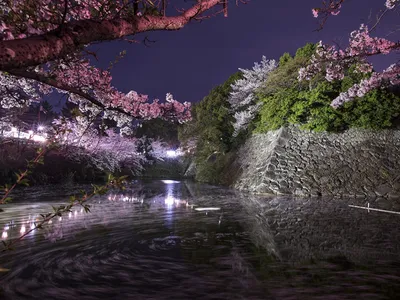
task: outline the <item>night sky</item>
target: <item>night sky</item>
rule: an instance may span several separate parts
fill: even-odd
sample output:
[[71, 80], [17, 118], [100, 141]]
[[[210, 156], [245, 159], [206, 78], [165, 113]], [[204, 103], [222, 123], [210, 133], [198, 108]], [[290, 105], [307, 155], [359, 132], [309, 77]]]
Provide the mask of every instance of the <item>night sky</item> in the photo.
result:
[[[293, 53], [307, 42], [317, 42], [321, 40], [327, 43], [341, 41], [342, 46], [346, 46], [350, 32], [359, 28], [360, 23], [367, 23], [370, 13], [374, 18], [379, 10], [384, 8], [385, 0], [347, 0], [339, 16], [330, 18], [322, 31], [316, 32], [318, 25], [317, 20], [312, 17], [311, 8], [321, 6], [322, 0], [251, 0], [248, 4], [236, 6], [232, 0], [229, 9], [229, 17], [225, 18], [221, 15], [199, 22], [193, 22], [179, 31], [170, 31], [150, 32], [134, 37], [140, 41], [146, 36], [157, 42], [147, 47], [142, 44], [131, 44], [119, 41], [97, 44], [90, 48], [98, 53], [99, 61], [95, 65], [105, 68], [116, 56], [121, 51], [125, 49], [128, 55], [112, 69], [113, 85], [123, 92], [131, 90], [164, 100], [166, 92], [171, 92], [178, 101], [198, 102], [214, 87], [222, 83], [239, 68], [251, 68], [256, 61], [260, 61], [263, 54], [270, 59], [278, 59], [283, 52]], [[374, 34], [384, 36], [399, 23], [399, 15], [391, 12]], [[376, 59], [378, 71], [385, 68], [393, 61], [393, 56]], [[398, 34], [392, 34], [390, 39], [399, 40]], [[184, 5], [184, 1], [172, 0], [171, 3], [180, 3]]]

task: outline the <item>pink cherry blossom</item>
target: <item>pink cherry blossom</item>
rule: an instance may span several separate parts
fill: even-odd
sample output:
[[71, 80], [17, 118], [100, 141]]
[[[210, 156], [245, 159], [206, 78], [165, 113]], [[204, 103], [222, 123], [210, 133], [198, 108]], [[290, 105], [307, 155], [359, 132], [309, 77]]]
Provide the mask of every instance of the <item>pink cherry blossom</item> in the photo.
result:
[[332, 107], [336, 108], [340, 106], [344, 103], [352, 100], [357, 97], [363, 97], [365, 94], [374, 89], [383, 87], [387, 87], [391, 85], [396, 85], [400, 84], [400, 66], [397, 64], [393, 64], [387, 69], [380, 73], [374, 72], [370, 78], [361, 80], [361, 82], [352, 86], [349, 90], [340, 94], [331, 104]]
[[[340, 106], [344, 103], [352, 100], [357, 97], [361, 97], [373, 89], [400, 83], [399, 75], [400, 71], [400, 65], [397, 63], [392, 65], [381, 73], [374, 72], [372, 64], [366, 60], [368, 57], [376, 55], [386, 55], [400, 49], [400, 42], [395, 42], [384, 38], [376, 37], [372, 37], [371, 33], [366, 25], [362, 24], [359, 29], [351, 32], [348, 47], [343, 50], [333, 46], [325, 45], [321, 41], [318, 45], [315, 53], [306, 67], [300, 69], [298, 79], [301, 80], [309, 80], [324, 70], [326, 80], [331, 81], [343, 79], [346, 70], [351, 66], [356, 66], [355, 71], [360, 73], [371, 74], [368, 79], [364, 79], [359, 83], [354, 85], [347, 91], [341, 94], [330, 104], [336, 108]], [[325, 21], [328, 14], [337, 15], [341, 6], [342, 0], [330, 0], [330, 3], [323, 8], [312, 9], [314, 16], [319, 17], [318, 13], [324, 12]], [[385, 4], [387, 10], [392, 10], [399, 4], [400, 0], [387, 0]]]
[[[24, 83], [11, 86], [8, 90], [15, 94], [15, 89], [19, 87], [21, 95], [36, 95], [22, 101], [15, 100], [10, 93], [1, 93], [0, 104], [8, 108], [14, 106], [27, 105], [37, 99], [39, 94], [47, 94], [55, 90], [69, 95], [68, 100], [78, 104], [81, 111], [89, 115], [101, 113], [119, 122], [129, 122], [129, 118], [149, 119], [158, 117], [166, 119], [173, 119], [183, 122], [190, 120], [190, 103], [179, 103], [168, 93], [164, 103], [157, 100], [149, 101], [149, 97], [135, 92], [121, 93], [111, 84], [112, 77], [109, 71], [92, 66], [82, 53], [91, 43], [119, 39], [142, 32], [157, 30], [178, 30], [194, 19], [216, 6], [221, 5], [220, 0], [206, 0], [198, 1], [187, 9], [174, 16], [156, 16], [148, 14], [146, 8], [159, 9], [162, 1], [142, 1], [140, 6], [130, 1], [98, 0], [2, 0], [0, 4], [0, 79], [2, 83], [20, 82]], [[25, 55], [28, 48], [30, 55]]]

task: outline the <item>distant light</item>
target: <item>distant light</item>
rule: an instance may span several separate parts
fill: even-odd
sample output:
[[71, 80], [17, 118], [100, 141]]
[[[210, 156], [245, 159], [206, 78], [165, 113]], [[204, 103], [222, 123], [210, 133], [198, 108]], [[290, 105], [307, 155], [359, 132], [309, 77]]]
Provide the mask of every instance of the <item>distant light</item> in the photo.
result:
[[45, 129], [44, 126], [40, 125], [38, 127], [39, 132], [40, 131], [41, 131]]
[[15, 127], [11, 127], [11, 132], [16, 132], [19, 130]]
[[170, 150], [166, 151], [167, 156], [170, 157], [174, 157], [178, 156], [177, 152], [174, 150]]
[[29, 131], [28, 132], [29, 136], [32, 136], [33, 135], [33, 131], [31, 130]]
[[46, 138], [42, 136], [38, 135], [33, 135], [32, 139], [35, 141], [41, 142], [45, 142], [46, 140]]
[[160, 180], [165, 184], [169, 184], [180, 183], [180, 181], [168, 180]]

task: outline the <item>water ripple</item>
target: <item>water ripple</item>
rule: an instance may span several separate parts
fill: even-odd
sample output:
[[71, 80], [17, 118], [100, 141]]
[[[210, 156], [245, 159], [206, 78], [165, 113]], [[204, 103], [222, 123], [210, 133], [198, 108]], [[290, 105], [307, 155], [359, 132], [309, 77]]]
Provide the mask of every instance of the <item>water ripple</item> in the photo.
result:
[[[86, 214], [79, 208], [61, 218], [57, 218], [45, 229], [32, 233], [18, 245], [17, 250], [0, 254], [0, 266], [11, 270], [1, 275], [2, 296], [6, 299], [222, 299], [376, 299], [395, 299], [400, 291], [400, 232], [399, 218], [348, 210], [344, 202], [323, 202], [285, 198], [267, 199], [216, 187], [178, 182], [160, 182], [136, 183], [125, 193], [113, 193], [91, 200], [91, 213]], [[9, 239], [18, 238], [24, 225], [27, 229], [41, 213], [46, 213], [51, 206], [63, 202], [67, 192], [61, 190], [59, 198], [54, 192], [43, 191], [49, 198], [42, 202], [39, 192], [18, 201], [18, 205], [7, 205], [0, 215], [0, 224]]]

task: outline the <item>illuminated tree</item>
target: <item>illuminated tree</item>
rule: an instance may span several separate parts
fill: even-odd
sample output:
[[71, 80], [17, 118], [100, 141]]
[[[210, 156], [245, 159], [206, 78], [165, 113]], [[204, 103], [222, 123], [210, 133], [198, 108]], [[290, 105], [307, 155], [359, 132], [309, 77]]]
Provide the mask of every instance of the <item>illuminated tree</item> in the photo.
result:
[[111, 84], [111, 75], [109, 70], [102, 70], [90, 65], [88, 55], [96, 55], [86, 49], [93, 43], [130, 38], [136, 34], [148, 31], [167, 30], [178, 30], [193, 20], [200, 20], [220, 12], [211, 10], [222, 4], [225, 15], [227, 11], [227, 2], [218, 0], [197, 0], [190, 8], [180, 11], [178, 15], [166, 16], [166, 0], [146, 0], [131, 1], [121, 0], [39, 0], [23, 1], [5, 0], [0, 3], [0, 105], [4, 108], [27, 106], [33, 101], [38, 101], [43, 94], [47, 94], [55, 90], [59, 92], [68, 94], [68, 100], [78, 104], [81, 111], [90, 115], [103, 114], [102, 117], [117, 120], [122, 124], [128, 124], [134, 118], [149, 119], [159, 117], [166, 119], [175, 119], [185, 123], [190, 117], [190, 103], [178, 103], [169, 93], [166, 97], [166, 103], [159, 103], [157, 99], [149, 104], [147, 96], [132, 91], [126, 94], [117, 91]]
[[[385, 55], [396, 52], [400, 49], [400, 42], [395, 42], [385, 38], [373, 37], [370, 35], [385, 15], [391, 11], [395, 11], [399, 6], [400, 0], [387, 0], [385, 4], [385, 9], [378, 15], [376, 23], [370, 28], [363, 24], [356, 30], [351, 33], [348, 47], [342, 50], [333, 46], [325, 45], [320, 41], [316, 53], [312, 58], [310, 64], [306, 67], [299, 70], [299, 80], [309, 80], [318, 72], [325, 71], [327, 81], [332, 81], [343, 78], [347, 69], [351, 66], [356, 66], [357, 72], [369, 75], [345, 91], [332, 101], [331, 105], [336, 108], [358, 97], [362, 97], [370, 91], [377, 88], [400, 84], [400, 66], [398, 62], [391, 65], [382, 72], [375, 72], [372, 65], [368, 60], [369, 57], [379, 55]], [[321, 29], [330, 15], [339, 15], [342, 3], [346, 0], [331, 0], [328, 2], [324, 2], [325, 6], [321, 8], [314, 8], [312, 12], [315, 18], [320, 18]]]
[[275, 60], [268, 60], [263, 55], [261, 63], [255, 63], [253, 68], [251, 70], [238, 68], [242, 73], [243, 78], [237, 80], [232, 86], [232, 90], [228, 100], [234, 113], [235, 121], [233, 124], [234, 128], [234, 136], [238, 135], [240, 131], [246, 129], [260, 109], [261, 105], [257, 102], [255, 94], [257, 89], [267, 80], [269, 73], [277, 67], [277, 64]]

